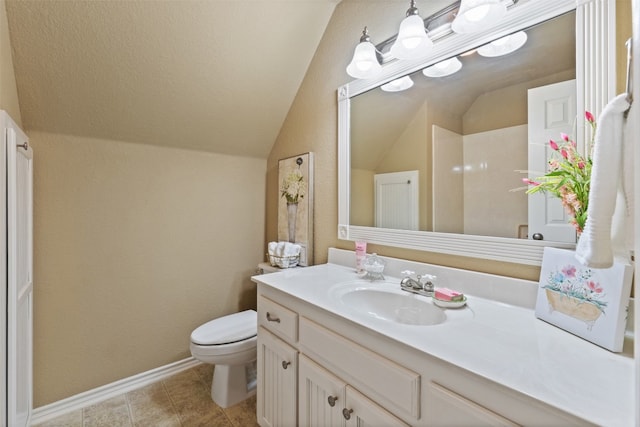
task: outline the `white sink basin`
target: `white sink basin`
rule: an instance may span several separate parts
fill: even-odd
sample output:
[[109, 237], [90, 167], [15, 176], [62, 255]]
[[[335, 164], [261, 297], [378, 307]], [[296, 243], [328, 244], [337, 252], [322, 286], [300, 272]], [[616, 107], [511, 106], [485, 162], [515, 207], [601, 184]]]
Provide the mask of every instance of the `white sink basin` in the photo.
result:
[[435, 325], [444, 322], [447, 318], [443, 309], [436, 306], [426, 298], [408, 293], [398, 293], [385, 290], [369, 289], [356, 289], [344, 293], [341, 297], [341, 301], [351, 309], [361, 312], [378, 319], [409, 325]]

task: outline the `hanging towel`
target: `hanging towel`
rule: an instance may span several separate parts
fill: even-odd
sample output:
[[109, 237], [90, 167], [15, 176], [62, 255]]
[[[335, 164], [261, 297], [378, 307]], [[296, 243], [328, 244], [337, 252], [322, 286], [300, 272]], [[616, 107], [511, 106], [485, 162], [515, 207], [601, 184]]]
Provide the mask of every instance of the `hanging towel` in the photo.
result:
[[[620, 236], [633, 235], [633, 231], [624, 228], [631, 225], [633, 196], [633, 170], [630, 162], [633, 158], [631, 141], [624, 141], [632, 137], [625, 138], [625, 124], [624, 113], [630, 106], [625, 93], [610, 101], [601, 114], [596, 131], [588, 209], [585, 227], [576, 247], [576, 258], [585, 265], [594, 268], [610, 268], [613, 264], [614, 253], [629, 260], [629, 243], [625, 237], [621, 239]], [[616, 231], [615, 248], [612, 237], [612, 225], [615, 210], [616, 222], [614, 229]]]

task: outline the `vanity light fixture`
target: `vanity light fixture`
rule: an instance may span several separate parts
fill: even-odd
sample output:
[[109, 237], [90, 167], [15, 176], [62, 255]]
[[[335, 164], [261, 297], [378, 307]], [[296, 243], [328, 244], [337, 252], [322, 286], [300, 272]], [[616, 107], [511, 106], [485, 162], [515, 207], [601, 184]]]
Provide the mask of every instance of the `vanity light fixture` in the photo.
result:
[[462, 63], [456, 58], [458, 57], [453, 57], [435, 64], [423, 70], [423, 74], [428, 77], [432, 77], [434, 78], [447, 76], [455, 73], [462, 68]]
[[391, 56], [398, 59], [413, 59], [423, 57], [427, 55], [433, 45], [433, 41], [429, 37], [426, 32], [424, 20], [419, 16], [419, 12], [415, 4], [415, 0], [411, 0], [410, 8], [406, 11], [406, 17], [401, 23], [398, 35], [394, 43], [391, 47], [390, 52]]
[[460, 7], [456, 16], [452, 23], [452, 30], [457, 33], [473, 33], [487, 28], [497, 23], [507, 12], [507, 6], [505, 1], [501, 0], [461, 0]]
[[372, 78], [378, 75], [382, 70], [382, 68], [377, 57], [376, 47], [372, 43], [366, 26], [365, 25], [359, 44], [355, 47], [354, 55], [352, 60], [346, 69], [347, 73], [352, 77], [362, 79]]
[[523, 31], [521, 31], [516, 33], [506, 36], [480, 47], [477, 51], [479, 55], [486, 57], [496, 57], [509, 54], [515, 51], [524, 45], [527, 40], [527, 34]]
[[411, 88], [414, 84], [413, 80], [409, 76], [405, 76], [385, 84], [380, 87], [382, 91], [391, 92], [399, 92]]

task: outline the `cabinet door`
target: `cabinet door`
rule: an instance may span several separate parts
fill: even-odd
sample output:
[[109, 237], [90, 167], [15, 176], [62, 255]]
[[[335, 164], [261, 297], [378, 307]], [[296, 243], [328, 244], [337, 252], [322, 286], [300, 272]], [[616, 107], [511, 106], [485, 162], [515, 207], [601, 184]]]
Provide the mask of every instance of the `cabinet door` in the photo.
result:
[[258, 373], [257, 409], [258, 423], [263, 427], [295, 427], [297, 418], [297, 350], [290, 346], [280, 339], [276, 337], [261, 326], [258, 330], [258, 361], [257, 365]]
[[399, 427], [407, 427], [410, 425], [405, 423], [350, 386], [346, 385], [346, 405], [342, 410], [346, 423], [346, 427], [357, 426], [357, 427], [372, 426]]
[[305, 356], [300, 354], [299, 367], [299, 425], [311, 427], [344, 426], [346, 421], [341, 413], [345, 405], [345, 383], [341, 380]]
[[7, 237], [8, 241], [7, 270], [7, 341], [8, 345], [7, 366], [8, 379], [7, 384], [7, 417], [8, 425], [18, 427], [29, 425], [32, 409], [32, 314], [33, 307], [32, 256], [32, 150], [27, 144], [26, 136], [10, 126], [7, 131]]
[[434, 383], [430, 383], [430, 394], [428, 398], [432, 401], [432, 412], [429, 414], [434, 425], [441, 426], [504, 426], [513, 427], [518, 425], [494, 412], [454, 392]]

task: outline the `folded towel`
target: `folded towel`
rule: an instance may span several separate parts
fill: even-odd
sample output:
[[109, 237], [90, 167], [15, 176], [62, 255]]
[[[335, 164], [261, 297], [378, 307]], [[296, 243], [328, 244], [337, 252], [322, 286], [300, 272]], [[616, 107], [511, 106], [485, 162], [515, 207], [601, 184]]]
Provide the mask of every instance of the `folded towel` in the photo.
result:
[[[632, 195], [629, 191], [632, 180], [632, 169], [624, 171], [623, 161], [624, 113], [629, 107], [626, 94], [622, 94], [611, 100], [602, 113], [596, 130], [588, 209], [585, 227], [579, 239], [576, 249], [576, 258], [584, 265], [595, 268], [607, 268], [613, 266], [612, 223], [615, 209], [621, 209], [625, 217], [631, 212]], [[629, 259], [628, 250], [623, 247], [616, 247], [616, 253]], [[625, 150], [625, 157], [633, 156]], [[626, 229], [623, 233], [630, 233]], [[617, 196], [620, 189], [620, 197]]]
[[268, 245], [268, 254], [273, 256], [276, 252], [277, 242], [269, 242]]
[[297, 244], [294, 244], [286, 242], [284, 248], [283, 252], [283, 256], [298, 256], [301, 250], [301, 246]]

